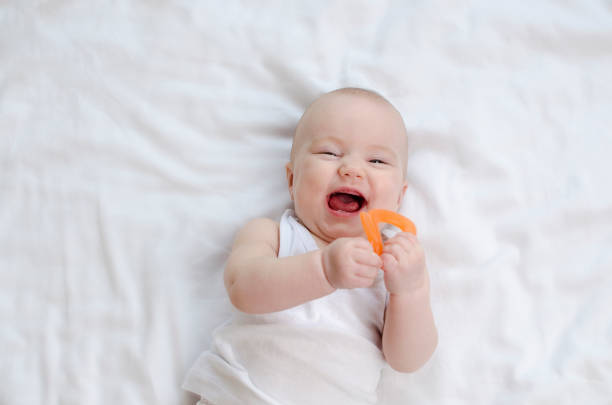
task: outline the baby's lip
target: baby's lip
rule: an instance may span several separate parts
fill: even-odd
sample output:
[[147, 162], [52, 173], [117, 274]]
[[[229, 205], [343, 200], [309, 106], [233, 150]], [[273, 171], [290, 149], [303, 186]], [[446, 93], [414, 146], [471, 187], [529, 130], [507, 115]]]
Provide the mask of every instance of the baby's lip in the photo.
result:
[[354, 195], [358, 196], [364, 200], [364, 206], [367, 201], [366, 197], [358, 190], [354, 188], [346, 187], [341, 187], [339, 188], [334, 190], [330, 193], [328, 194], [328, 198], [332, 195], [336, 193], [341, 193]]

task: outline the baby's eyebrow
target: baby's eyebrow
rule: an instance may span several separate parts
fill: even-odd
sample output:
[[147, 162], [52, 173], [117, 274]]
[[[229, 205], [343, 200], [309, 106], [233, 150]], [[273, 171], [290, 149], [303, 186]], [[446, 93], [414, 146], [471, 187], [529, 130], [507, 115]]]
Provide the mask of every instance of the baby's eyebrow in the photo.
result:
[[333, 136], [324, 136], [326, 137], [315, 138], [310, 142], [311, 146], [318, 146], [322, 144], [327, 144], [331, 143], [337, 145], [342, 145], [343, 143], [341, 139]]
[[[310, 145], [316, 147], [317, 147], [321, 144], [331, 143], [337, 145], [343, 145], [347, 142], [339, 137], [332, 135], [326, 135], [312, 139]], [[372, 144], [367, 147], [367, 151], [368, 150], [375, 153], [382, 153], [390, 155], [396, 158], [399, 158], [399, 152], [388, 146], [379, 144]]]
[[325, 136], [315, 137], [312, 142], [312, 143], [329, 142], [329, 141], [337, 143], [342, 143], [342, 138], [331, 135], [323, 135]]
[[395, 151], [391, 148], [383, 145], [377, 144], [375, 145], [370, 146], [370, 150], [378, 152], [379, 151], [391, 154], [395, 156], [396, 155], [397, 155], [396, 151]]

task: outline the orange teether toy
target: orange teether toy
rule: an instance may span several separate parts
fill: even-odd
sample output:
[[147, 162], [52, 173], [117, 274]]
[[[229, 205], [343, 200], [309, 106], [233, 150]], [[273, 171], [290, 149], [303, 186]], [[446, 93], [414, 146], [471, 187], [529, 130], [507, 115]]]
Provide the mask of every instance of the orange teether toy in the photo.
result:
[[409, 219], [393, 211], [381, 209], [375, 209], [368, 212], [364, 211], [360, 212], [360, 217], [364, 230], [369, 241], [372, 245], [375, 252], [379, 255], [382, 253], [383, 245], [381, 236], [378, 227], [378, 222], [384, 222], [396, 226], [405, 232], [409, 232], [416, 235], [416, 228], [413, 222]]

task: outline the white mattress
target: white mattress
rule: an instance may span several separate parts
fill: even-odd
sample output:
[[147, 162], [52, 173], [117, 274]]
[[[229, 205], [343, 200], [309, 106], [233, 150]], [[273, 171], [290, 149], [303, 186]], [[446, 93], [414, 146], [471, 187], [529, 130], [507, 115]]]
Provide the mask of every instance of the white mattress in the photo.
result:
[[192, 404], [196, 401], [179, 387], [188, 368], [210, 341], [211, 330], [226, 319], [231, 309], [222, 285], [222, 269], [235, 231], [248, 219], [259, 216], [277, 218], [290, 203], [284, 175], [294, 125], [309, 102], [323, 92], [348, 85], [372, 88], [387, 96], [402, 112], [411, 137], [410, 184], [402, 211], [416, 222], [428, 257], [440, 344], [430, 363], [416, 374], [402, 375], [386, 369], [380, 387], [380, 404], [612, 404], [612, 189], [609, 178], [612, 167], [612, 6], [609, 0], [556, 0], [504, 2], [414, 1], [207, 2], [167, 1], [127, 3], [7, 0], [0, 5], [0, 404], [25, 404]]

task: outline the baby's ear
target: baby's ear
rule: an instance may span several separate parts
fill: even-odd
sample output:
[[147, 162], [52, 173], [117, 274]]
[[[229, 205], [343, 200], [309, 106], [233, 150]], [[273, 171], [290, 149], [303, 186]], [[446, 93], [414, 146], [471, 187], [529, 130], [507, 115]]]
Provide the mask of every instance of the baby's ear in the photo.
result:
[[288, 185], [289, 193], [290, 191], [291, 198], [293, 201], [293, 179], [294, 179], [292, 167], [292, 163], [288, 162], [286, 165], [286, 177]]

